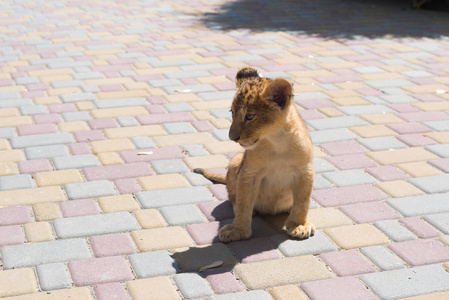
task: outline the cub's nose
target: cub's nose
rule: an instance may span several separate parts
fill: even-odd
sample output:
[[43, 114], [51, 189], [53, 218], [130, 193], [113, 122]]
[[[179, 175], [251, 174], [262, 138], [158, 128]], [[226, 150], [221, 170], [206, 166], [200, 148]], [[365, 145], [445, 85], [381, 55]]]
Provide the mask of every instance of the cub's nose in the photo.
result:
[[232, 134], [230, 131], [229, 136], [229, 138], [233, 141], [237, 142], [240, 138], [240, 136], [238, 135]]

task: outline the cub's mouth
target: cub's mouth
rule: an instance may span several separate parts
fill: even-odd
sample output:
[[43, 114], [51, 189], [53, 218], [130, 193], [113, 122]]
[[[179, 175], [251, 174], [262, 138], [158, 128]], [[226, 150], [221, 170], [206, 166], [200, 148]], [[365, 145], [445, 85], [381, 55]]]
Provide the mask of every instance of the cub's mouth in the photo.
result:
[[246, 149], [251, 148], [260, 140], [258, 139], [257, 139], [251, 143], [248, 144], [244, 143], [246, 144], [239, 142], [239, 143], [242, 147]]

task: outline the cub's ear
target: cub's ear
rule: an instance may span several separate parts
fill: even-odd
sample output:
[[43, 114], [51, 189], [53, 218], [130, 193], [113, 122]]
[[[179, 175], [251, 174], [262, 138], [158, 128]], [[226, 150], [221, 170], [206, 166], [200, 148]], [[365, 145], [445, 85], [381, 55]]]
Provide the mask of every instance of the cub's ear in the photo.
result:
[[249, 67], [244, 67], [237, 72], [236, 76], [235, 81], [237, 88], [240, 88], [241, 84], [246, 80], [250, 78], [254, 78], [259, 77], [258, 73], [256, 72], [258, 71], [253, 68]]
[[267, 101], [276, 103], [282, 110], [285, 107], [290, 103], [292, 96], [293, 89], [292, 84], [288, 81], [282, 78], [278, 78], [273, 80], [266, 88], [263, 94], [264, 97]]

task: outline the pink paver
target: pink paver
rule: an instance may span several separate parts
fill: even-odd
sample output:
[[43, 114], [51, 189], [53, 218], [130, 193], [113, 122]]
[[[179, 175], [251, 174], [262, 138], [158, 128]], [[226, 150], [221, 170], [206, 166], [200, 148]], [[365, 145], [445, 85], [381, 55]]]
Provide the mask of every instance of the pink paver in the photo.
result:
[[[181, 148], [177, 146], [172, 146], [174, 147], [169, 147], [153, 149], [143, 149], [133, 150], [121, 151], [120, 154], [123, 159], [126, 163], [143, 162], [151, 161], [156, 160], [171, 159], [182, 158], [186, 157], [186, 156]], [[138, 155], [139, 152], [152, 152], [152, 155]]]
[[102, 92], [111, 92], [120, 91], [124, 91], [125, 89], [122, 85], [116, 84], [113, 84], [109, 85], [100, 85], [99, 88]]
[[90, 215], [98, 214], [101, 212], [100, 211], [97, 205], [93, 199], [82, 199], [80, 200], [73, 200], [60, 202], [60, 208], [62, 213], [64, 217], [72, 217]]
[[369, 150], [362, 146], [360, 144], [353, 140], [348, 140], [350, 141], [343, 141], [320, 144], [320, 147], [325, 150], [325, 152], [333, 156], [346, 155], [352, 154], [363, 153], [368, 151]]
[[325, 158], [332, 164], [336, 167], [341, 170], [354, 169], [358, 169], [363, 168], [372, 167], [376, 166], [376, 163], [367, 157], [363, 154], [352, 154], [350, 155], [346, 155], [329, 157]]
[[126, 260], [122, 257], [114, 256], [116, 257], [111, 257], [97, 258], [84, 260], [70, 261], [68, 265], [73, 281], [76, 286], [84, 286], [97, 284], [132, 280], [134, 277]]
[[236, 88], [235, 83], [233, 82], [227, 82], [223, 83], [216, 83], [212, 85], [216, 88], [220, 91], [224, 91], [235, 90]]
[[411, 231], [420, 238], [426, 239], [439, 237], [442, 234], [432, 226], [426, 222], [426, 221], [419, 217], [410, 217], [399, 221], [403, 224]]
[[82, 142], [78, 143], [73, 143], [68, 145], [72, 154], [74, 155], [85, 154], [91, 154], [92, 152], [88, 143], [86, 142]]
[[114, 183], [118, 191], [122, 194], [128, 194], [135, 193], [141, 191], [141, 189], [134, 178], [121, 178], [123, 179], [118, 179], [114, 180]]
[[111, 256], [126, 255], [131, 254], [136, 252], [130, 238], [127, 234], [123, 233], [118, 233], [116, 234], [110, 234], [95, 236], [90, 237], [89, 240], [93, 251], [96, 257]]
[[[164, 104], [168, 102], [162, 97], [158, 96], [150, 96], [146, 98], [148, 99], [147, 100], [151, 102], [149, 103], [156, 104]], [[159, 78], [157, 79], [166, 79], [163, 77]]]
[[444, 262], [449, 261], [449, 248], [445, 246], [437, 240], [412, 240], [393, 244], [389, 244], [388, 247], [407, 263], [414, 266], [432, 264]]
[[303, 110], [298, 112], [302, 119], [304, 120], [321, 119], [325, 118], [327, 117], [318, 111], [316, 110]]
[[13, 225], [17, 225], [22, 224], [29, 223], [34, 221], [32, 217], [31, 216], [31, 212], [30, 207], [26, 206], [15, 206], [11, 207], [6, 207], [0, 208], [0, 226]]
[[77, 111], [77, 110], [76, 106], [72, 103], [63, 103], [61, 104], [54, 104], [48, 105], [48, 108], [51, 113], [57, 113], [70, 112]]
[[400, 215], [393, 209], [389, 207], [389, 206], [382, 202], [368, 202], [364, 203], [359, 203], [348, 205], [341, 206], [340, 209], [354, 221], [357, 223], [369, 223], [381, 220], [394, 219], [399, 219]]
[[146, 106], [146, 108], [150, 113], [151, 114], [163, 114], [167, 113], [167, 112], [162, 105], [153, 104], [153, 105]]
[[60, 115], [58, 114], [40, 114], [38, 115], [34, 115], [33, 117], [34, 121], [36, 124], [49, 123], [58, 123], [63, 121]]
[[216, 184], [208, 186], [208, 188], [218, 200], [224, 201], [229, 199], [228, 194], [226, 187], [226, 185], [222, 184]]
[[207, 121], [195, 121], [191, 122], [192, 126], [194, 126], [195, 129], [200, 132], [207, 132], [212, 130], [215, 128]]
[[147, 163], [130, 163], [128, 164], [121, 164], [117, 165], [101, 166], [85, 168], [82, 170], [84, 175], [86, 179], [90, 181], [101, 180], [112, 180], [124, 178], [133, 178], [150, 175], [154, 175]]
[[[415, 112], [401, 113], [397, 114], [397, 116], [409, 122], [417, 122], [428, 121], [445, 120], [449, 119], [449, 115], [444, 112], [440, 111], [421, 111], [419, 112]], [[431, 131], [433, 130], [428, 130]]]
[[24, 238], [23, 236], [21, 227], [17, 225], [13, 225], [11, 226], [6, 226], [0, 227], [0, 246], [11, 245], [20, 244], [24, 243]]
[[16, 128], [18, 135], [30, 135], [37, 134], [54, 133], [59, 131], [56, 125], [52, 123], [46, 123], [42, 124], [38, 124], [28, 125], [19, 126]]
[[386, 95], [380, 91], [379, 91], [375, 89], [369, 88], [365, 88], [367, 89], [360, 89], [354, 90], [357, 92], [365, 96], [381, 96]]
[[173, 122], [183, 122], [192, 121], [196, 120], [189, 114], [191, 113], [183, 112], [179, 112], [177, 113], [168, 113], [162, 114], [148, 115], [144, 115], [136, 116], [136, 118], [142, 125], [146, 125], [159, 124]]
[[395, 110], [400, 113], [417, 112], [421, 111], [417, 108], [409, 104], [405, 103], [401, 103], [399, 104], [388, 104], [387, 106], [390, 108]]
[[238, 282], [236, 278], [229, 269], [223, 267], [219, 268], [211, 269], [204, 271], [204, 276], [205, 274], [207, 280], [216, 294], [225, 294], [239, 292], [244, 290], [243, 286]]
[[425, 102], [428, 102], [443, 101], [443, 99], [435, 95], [431, 94], [414, 94], [413, 97]]
[[234, 217], [234, 214], [232, 204], [228, 201], [211, 201], [209, 202], [205, 202], [198, 204], [198, 206], [209, 221], [219, 221], [229, 219]]
[[416, 133], [418, 134], [408, 134], [400, 135], [396, 136], [397, 139], [411, 147], [416, 147], [436, 144], [437, 143], [433, 140], [424, 136], [420, 133]]
[[26, 85], [26, 88], [30, 91], [42, 90], [46, 90], [50, 88], [50, 85], [47, 83], [38, 83], [34, 84], [30, 84]]
[[371, 185], [366, 184], [364, 185], [358, 185], [354, 186], [340, 187], [325, 189], [317, 190], [313, 191], [312, 197], [316, 201], [322, 206], [328, 207], [329, 206], [338, 206], [348, 204], [363, 202], [384, 200], [389, 197], [379, 189]]
[[40, 159], [36, 160], [19, 161], [18, 164], [19, 169], [22, 174], [30, 174], [40, 172], [50, 171], [54, 170], [49, 160], [45, 159]]
[[401, 123], [387, 124], [387, 127], [401, 134], [422, 133], [429, 132], [433, 131], [430, 128], [418, 122], [410, 122], [406, 123]]
[[73, 132], [73, 135], [77, 141], [78, 142], [95, 141], [100, 140], [104, 140], [105, 138], [101, 130], [88, 130], [86, 131], [81, 131]]
[[117, 283], [108, 283], [96, 285], [94, 288], [94, 290], [98, 300], [129, 300], [128, 296], [124, 287], [121, 283], [115, 282]]
[[379, 180], [384, 181], [400, 180], [409, 178], [407, 174], [393, 166], [377, 166], [379, 167], [374, 167], [366, 169], [366, 172], [375, 177]]
[[331, 76], [314, 78], [318, 81], [322, 83], [326, 83], [330, 84], [337, 83], [343, 83], [348, 81], [355, 82], [363, 81], [361, 78], [355, 75], [347, 74], [349, 75]]
[[319, 256], [326, 264], [330, 266], [335, 273], [339, 276], [350, 276], [374, 272], [376, 271], [376, 268], [363, 257], [360, 253], [355, 250], [351, 249], [352, 250], [343, 250], [335, 252], [324, 253], [319, 255]]
[[218, 236], [219, 230], [221, 226], [220, 222], [210, 222], [208, 223], [203, 223], [187, 225], [186, 229], [196, 244], [200, 245], [204, 245], [219, 242], [219, 238]]
[[353, 277], [337, 277], [339, 278], [334, 278], [322, 280], [306, 282], [301, 284], [301, 287], [309, 297], [313, 300], [376, 300], [379, 298], [366, 288], [366, 287], [361, 281]]
[[239, 241], [230, 243], [229, 246], [237, 258], [239, 260], [243, 263], [247, 263], [267, 260], [278, 259], [281, 257], [280, 253], [276, 249], [272, 243], [270, 242], [268, 238], [252, 238], [251, 240]]
[[115, 120], [116, 119], [103, 118], [105, 119], [96, 119], [88, 120], [87, 122], [91, 129], [99, 129], [114, 128], [119, 127], [119, 126]]
[[431, 160], [427, 161], [432, 165], [447, 173], [449, 173], [449, 158], [442, 158], [440, 159]]
[[335, 103], [330, 101], [326, 99], [318, 99], [314, 100], [306, 100], [296, 101], [294, 102], [306, 109], [316, 109], [326, 107], [335, 107], [336, 105]]

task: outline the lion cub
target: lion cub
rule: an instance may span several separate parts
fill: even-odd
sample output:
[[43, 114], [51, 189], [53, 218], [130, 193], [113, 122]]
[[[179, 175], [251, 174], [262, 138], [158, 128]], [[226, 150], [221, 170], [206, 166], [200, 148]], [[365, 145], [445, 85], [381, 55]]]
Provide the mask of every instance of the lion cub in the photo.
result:
[[229, 138], [238, 143], [245, 149], [244, 153], [237, 154], [230, 162], [227, 175], [214, 174], [204, 169], [195, 169], [194, 171], [213, 181], [226, 184], [229, 195], [229, 199], [234, 206], [235, 218], [232, 224], [223, 226], [219, 234], [221, 242], [228, 242], [245, 239], [251, 236], [251, 223], [254, 210], [267, 215], [283, 212], [290, 212], [284, 226], [290, 236], [303, 239], [313, 235], [315, 231], [314, 227], [307, 219], [314, 179], [314, 170], [312, 162], [312, 143], [306, 128], [295, 109], [292, 98], [292, 84], [284, 79], [269, 79], [260, 77], [255, 69], [247, 67], [240, 70], [235, 77], [237, 91], [232, 104], [232, 122], [229, 133]]

